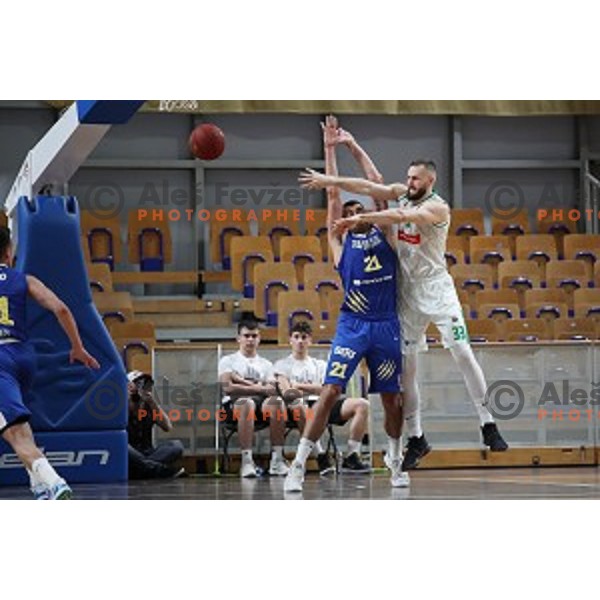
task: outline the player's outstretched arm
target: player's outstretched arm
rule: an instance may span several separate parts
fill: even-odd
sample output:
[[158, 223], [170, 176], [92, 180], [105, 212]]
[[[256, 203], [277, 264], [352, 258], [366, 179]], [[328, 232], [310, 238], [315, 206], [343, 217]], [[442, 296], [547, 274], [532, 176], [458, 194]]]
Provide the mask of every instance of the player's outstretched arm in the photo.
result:
[[[342, 217], [342, 211], [343, 211], [339, 188], [335, 187], [328, 187], [326, 192], [327, 196], [327, 233], [329, 246], [331, 250], [333, 261], [335, 265], [339, 264], [342, 252], [342, 242], [340, 236], [335, 233], [333, 224]], [[323, 134], [326, 174], [329, 176], [338, 176], [337, 163], [335, 149], [337, 138], [337, 119], [331, 115], [326, 117], [325, 123], [321, 123]]]
[[98, 361], [86, 351], [81, 340], [76, 322], [70, 310], [63, 301], [59, 298], [37, 278], [28, 274], [27, 277], [28, 292], [40, 305], [53, 313], [69, 339], [72, 347], [70, 354], [70, 363], [78, 361], [91, 368], [98, 369], [99, 365]]
[[436, 204], [431, 206], [425, 206], [420, 208], [396, 209], [389, 209], [384, 211], [368, 213], [364, 213], [348, 218], [337, 221], [335, 225], [337, 231], [342, 231], [358, 223], [370, 223], [380, 225], [388, 225], [409, 222], [420, 225], [429, 224], [439, 224], [447, 221], [449, 217], [449, 210], [447, 206], [440, 204]]
[[405, 220], [399, 212], [399, 209], [387, 209], [387, 210], [375, 212], [358, 214], [350, 217], [340, 219], [334, 223], [334, 230], [340, 235], [355, 225], [362, 223], [369, 223], [377, 225], [383, 228], [404, 222]]
[[352, 134], [348, 131], [338, 127], [338, 135], [337, 142], [346, 146], [352, 155], [354, 159], [360, 167], [364, 174], [365, 178], [372, 182], [383, 184], [383, 177], [373, 161], [366, 151], [360, 146]]
[[383, 212], [396, 213], [396, 223], [410, 222], [419, 225], [433, 225], [443, 223], [448, 221], [450, 214], [449, 208], [446, 204], [440, 203], [427, 203], [427, 205], [417, 208], [392, 209]]
[[324, 175], [311, 169], [307, 169], [299, 175], [299, 181], [304, 189], [322, 189], [330, 187], [336, 187], [349, 192], [364, 195], [368, 195], [378, 200], [393, 200], [403, 195], [407, 188], [402, 184], [397, 183], [389, 185], [372, 182], [367, 179]]

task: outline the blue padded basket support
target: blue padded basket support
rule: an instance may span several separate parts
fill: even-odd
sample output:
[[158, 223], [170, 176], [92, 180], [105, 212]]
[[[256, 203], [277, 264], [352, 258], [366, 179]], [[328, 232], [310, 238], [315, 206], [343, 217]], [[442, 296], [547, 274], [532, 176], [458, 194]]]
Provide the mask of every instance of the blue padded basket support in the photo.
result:
[[[47, 432], [35, 434], [36, 442], [59, 473], [70, 482], [85, 482], [94, 483], [127, 481], [127, 435], [125, 431], [103, 431], [101, 432]], [[0, 439], [0, 485], [25, 485], [29, 483], [28, 476], [19, 459], [5, 442]]]
[[[72, 197], [38, 197], [32, 200], [21, 198], [17, 207], [18, 225], [17, 270], [36, 276], [65, 302], [73, 313], [86, 349], [100, 362], [100, 370], [89, 369], [79, 363], [69, 364], [70, 343], [53, 314], [29, 299], [27, 305], [27, 326], [29, 338], [36, 350], [38, 365], [36, 375], [24, 399], [26, 404], [33, 414], [31, 424], [37, 437], [38, 432], [56, 432], [63, 436], [68, 432], [76, 432], [82, 438], [93, 433], [95, 440], [102, 439], [103, 433], [114, 435], [124, 433], [127, 425], [127, 387], [126, 376], [121, 359], [93, 303], [86, 269], [80, 243], [80, 216], [77, 201]], [[125, 441], [112, 449], [116, 461], [127, 462], [127, 438], [120, 436]], [[72, 481], [80, 481], [75, 475]]]
[[80, 242], [79, 207], [74, 197], [38, 197], [32, 201], [21, 199], [18, 206], [18, 241], [16, 269], [35, 276], [58, 295], [72, 311], [87, 349], [101, 364], [100, 370], [94, 371], [79, 364], [69, 365], [68, 356], [70, 344], [54, 315], [30, 299], [27, 305], [27, 326], [30, 339], [38, 349], [38, 371], [31, 390], [26, 399], [34, 415], [31, 425], [37, 430], [76, 430], [125, 429], [127, 421], [127, 407], [120, 397], [121, 406], [109, 418], [96, 416], [89, 393], [101, 386], [110, 387], [126, 396], [126, 375], [119, 355], [93, 303]]

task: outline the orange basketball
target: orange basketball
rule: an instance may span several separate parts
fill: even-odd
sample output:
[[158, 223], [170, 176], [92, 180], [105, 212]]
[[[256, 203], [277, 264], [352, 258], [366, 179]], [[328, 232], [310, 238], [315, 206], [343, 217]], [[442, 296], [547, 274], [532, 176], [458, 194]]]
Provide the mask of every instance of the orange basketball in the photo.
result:
[[195, 128], [192, 132], [189, 139], [189, 147], [192, 154], [198, 158], [204, 160], [215, 160], [223, 154], [225, 147], [225, 138], [221, 129], [213, 124], [205, 123]]

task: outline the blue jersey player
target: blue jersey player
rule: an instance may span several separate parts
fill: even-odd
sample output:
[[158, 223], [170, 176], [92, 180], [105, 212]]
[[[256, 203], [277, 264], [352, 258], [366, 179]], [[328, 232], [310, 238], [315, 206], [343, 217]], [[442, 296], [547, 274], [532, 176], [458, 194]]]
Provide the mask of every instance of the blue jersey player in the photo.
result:
[[34, 376], [36, 360], [34, 349], [27, 340], [26, 321], [26, 299], [28, 295], [45, 308], [53, 312], [71, 342], [70, 362], [78, 361], [91, 368], [99, 368], [98, 362], [85, 349], [81, 341], [76, 323], [70, 310], [57, 296], [35, 277], [17, 271], [9, 267], [12, 262], [12, 249], [9, 229], [0, 226], [0, 433], [5, 441], [9, 443], [29, 473], [32, 492], [37, 499], [70, 499], [72, 495], [71, 489], [64, 480], [58, 475], [35, 443], [29, 421], [31, 413], [23, 404], [23, 393], [30, 385]]
[[[340, 218], [353, 216], [363, 211], [362, 203], [354, 199], [342, 205], [337, 188], [328, 188], [328, 235], [334, 263], [340, 274], [345, 294], [327, 367], [323, 390], [314, 409], [314, 418], [308, 422], [284, 486], [286, 492], [302, 492], [306, 460], [325, 429], [331, 409], [346, 387], [361, 359], [366, 360], [370, 376], [370, 392], [381, 394], [385, 415], [384, 426], [389, 440], [388, 461], [392, 474], [391, 483], [393, 487], [408, 487], [409, 481], [408, 474], [401, 471], [401, 452], [402, 408], [400, 388], [401, 367], [400, 326], [398, 318], [398, 260], [391, 231], [368, 224], [352, 228], [342, 238], [333, 230], [333, 223]], [[327, 175], [336, 175], [335, 152], [336, 136], [340, 135], [336, 120], [329, 116], [324, 126], [324, 134]], [[368, 177], [370, 168], [357, 156]]]

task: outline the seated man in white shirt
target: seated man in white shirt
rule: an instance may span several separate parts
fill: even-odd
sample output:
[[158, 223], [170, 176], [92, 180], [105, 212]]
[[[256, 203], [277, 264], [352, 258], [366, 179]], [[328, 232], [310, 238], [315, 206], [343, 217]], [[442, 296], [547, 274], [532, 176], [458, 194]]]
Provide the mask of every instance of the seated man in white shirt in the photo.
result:
[[277, 394], [274, 382], [270, 381], [273, 366], [271, 362], [259, 356], [257, 351], [260, 341], [260, 333], [255, 319], [243, 319], [238, 325], [237, 341], [239, 345], [239, 351], [221, 358], [218, 367], [218, 374], [224, 395], [222, 402], [227, 415], [226, 422], [237, 422], [239, 440], [242, 456], [240, 477], [256, 477], [259, 472], [253, 460], [252, 452], [254, 437], [255, 424], [269, 422], [272, 451], [269, 469], [269, 475], [285, 476], [289, 469], [283, 457], [283, 452], [286, 418], [285, 403]]
[[[318, 400], [323, 384], [327, 363], [309, 356], [309, 349], [312, 343], [312, 329], [307, 321], [299, 321], [291, 328], [290, 339], [292, 354], [276, 362], [273, 370], [280, 390], [285, 400], [300, 396], [304, 397], [305, 401]], [[350, 420], [350, 432], [346, 455], [343, 460], [342, 471], [349, 472], [369, 472], [370, 468], [361, 461], [360, 457], [362, 440], [368, 425], [369, 401], [363, 398], [347, 398], [341, 395], [333, 407], [329, 419], [330, 424], [343, 426]], [[315, 447], [318, 453], [319, 470], [323, 475], [328, 469], [329, 457], [325, 454], [321, 444], [318, 441]]]

